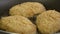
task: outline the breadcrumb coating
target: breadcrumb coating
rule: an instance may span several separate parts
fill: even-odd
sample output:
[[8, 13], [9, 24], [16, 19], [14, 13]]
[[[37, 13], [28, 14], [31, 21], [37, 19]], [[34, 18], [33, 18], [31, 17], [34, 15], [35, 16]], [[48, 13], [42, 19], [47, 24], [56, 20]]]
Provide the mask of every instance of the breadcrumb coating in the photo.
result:
[[45, 10], [46, 12], [45, 6], [44, 8], [43, 4], [36, 2], [25, 2], [21, 4], [19, 4], [17, 5], [12, 7], [9, 12], [11, 16], [12, 15], [20, 15], [26, 17], [33, 17], [33, 15], [44, 12]]
[[1, 20], [1, 28], [4, 29], [9, 32], [13, 32], [23, 34], [36, 34], [36, 27], [31, 21], [26, 18], [22, 16], [9, 16], [7, 17], [2, 17]]
[[54, 10], [47, 10], [49, 11], [44, 12], [38, 16], [37, 17], [36, 23], [40, 32], [44, 34], [52, 34], [60, 30], [60, 13]]

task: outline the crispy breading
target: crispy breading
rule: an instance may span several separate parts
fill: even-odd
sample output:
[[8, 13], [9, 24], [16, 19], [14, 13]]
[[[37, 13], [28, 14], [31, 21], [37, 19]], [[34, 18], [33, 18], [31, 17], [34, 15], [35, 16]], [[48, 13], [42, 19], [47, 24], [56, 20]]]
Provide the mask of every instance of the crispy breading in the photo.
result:
[[31, 21], [26, 18], [22, 16], [9, 16], [7, 17], [2, 17], [1, 20], [1, 28], [4, 29], [9, 32], [13, 32], [23, 34], [36, 34], [36, 27]]
[[49, 11], [44, 12], [38, 16], [37, 17], [36, 23], [40, 32], [44, 34], [52, 34], [60, 30], [60, 13], [54, 10], [47, 10]]
[[20, 15], [26, 17], [33, 17], [33, 15], [44, 12], [45, 10], [46, 12], [45, 6], [44, 8], [43, 4], [36, 2], [24, 2], [24, 3], [16, 5], [11, 8], [9, 12], [11, 16], [12, 15]]

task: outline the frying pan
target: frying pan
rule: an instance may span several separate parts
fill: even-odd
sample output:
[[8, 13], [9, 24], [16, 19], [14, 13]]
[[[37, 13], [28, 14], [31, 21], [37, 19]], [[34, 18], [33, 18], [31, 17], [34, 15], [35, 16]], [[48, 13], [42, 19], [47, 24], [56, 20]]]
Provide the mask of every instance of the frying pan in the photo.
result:
[[9, 12], [8, 12], [10, 8], [14, 6], [15, 5], [20, 4], [24, 2], [39, 2], [43, 4], [47, 10], [50, 9], [54, 9], [58, 11], [59, 13], [60, 11], [60, 0], [0, 0], [0, 17], [4, 16], [8, 16], [9, 14]]
[[43, 4], [46, 8], [47, 9], [55, 9], [59, 11], [60, 11], [60, 0], [0, 0], [0, 18], [2, 16], [9, 15], [8, 10], [13, 6], [20, 3], [27, 2], [39, 2]]

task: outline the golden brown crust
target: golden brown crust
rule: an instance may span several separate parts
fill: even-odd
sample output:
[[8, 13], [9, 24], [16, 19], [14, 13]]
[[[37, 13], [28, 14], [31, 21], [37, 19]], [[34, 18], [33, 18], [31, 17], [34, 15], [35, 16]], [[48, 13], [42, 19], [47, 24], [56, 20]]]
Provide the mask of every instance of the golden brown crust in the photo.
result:
[[37, 15], [37, 19], [36, 23], [38, 27], [39, 31], [45, 34], [52, 34], [56, 32], [60, 29], [60, 15], [59, 17], [60, 13], [54, 10], [49, 10], [45, 12], [44, 12], [38, 16]]
[[18, 33], [23, 34], [36, 34], [36, 26], [34, 24], [33, 25], [31, 21], [24, 17], [20, 16], [9, 16], [7, 17], [3, 17], [1, 20], [2, 24], [1, 22], [2, 25], [1, 26], [2, 29], [6, 29], [6, 31]]
[[9, 12], [11, 16], [12, 15], [20, 15], [26, 17], [31, 17], [35, 14], [41, 13], [47, 10], [45, 8], [41, 3], [35, 2], [24, 2], [26, 3], [19, 4], [11, 8]]

